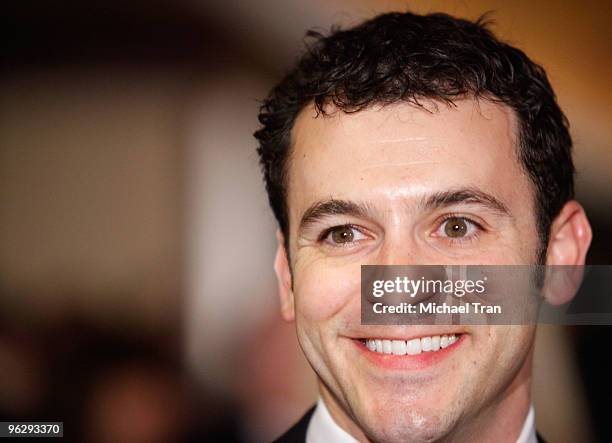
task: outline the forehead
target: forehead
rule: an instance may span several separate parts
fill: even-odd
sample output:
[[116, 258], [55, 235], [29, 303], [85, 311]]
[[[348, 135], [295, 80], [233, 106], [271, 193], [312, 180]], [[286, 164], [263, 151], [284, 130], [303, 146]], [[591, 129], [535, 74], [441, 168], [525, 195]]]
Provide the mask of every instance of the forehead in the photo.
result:
[[470, 186], [482, 188], [505, 199], [521, 198], [528, 189], [527, 179], [517, 160], [517, 120], [511, 108], [482, 99], [478, 100], [466, 99], [455, 102], [455, 106], [438, 103], [435, 107], [431, 104], [425, 109], [406, 103], [371, 107], [356, 113], [333, 112], [325, 116], [317, 115], [312, 107], [305, 109], [298, 117], [292, 132], [293, 145], [289, 165], [289, 181], [288, 198], [290, 219], [311, 204], [322, 199], [342, 198], [377, 201], [381, 205], [395, 200], [421, 197], [429, 192], [442, 191], [451, 187]]

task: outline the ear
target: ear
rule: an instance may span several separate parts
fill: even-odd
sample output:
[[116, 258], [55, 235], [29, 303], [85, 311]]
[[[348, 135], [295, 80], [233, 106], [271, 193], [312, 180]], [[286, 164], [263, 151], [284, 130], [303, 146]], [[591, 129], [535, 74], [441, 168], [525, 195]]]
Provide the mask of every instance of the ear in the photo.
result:
[[549, 241], [546, 260], [546, 265], [584, 265], [587, 252], [592, 239], [592, 231], [584, 210], [576, 200], [568, 201], [553, 222], [550, 231]]
[[277, 229], [276, 236], [278, 245], [274, 263], [274, 268], [277, 279], [281, 308], [281, 314], [284, 319], [289, 322], [293, 321], [295, 318], [294, 301], [294, 296], [292, 288], [292, 278], [285, 247], [284, 237], [281, 231]]
[[592, 231], [584, 209], [577, 201], [568, 201], [551, 225], [549, 241], [546, 259], [546, 265], [552, 266], [547, 268], [544, 290], [544, 296], [549, 303], [556, 305], [567, 303], [574, 297], [582, 282], [584, 271], [582, 266], [585, 262], [586, 255], [592, 239]]

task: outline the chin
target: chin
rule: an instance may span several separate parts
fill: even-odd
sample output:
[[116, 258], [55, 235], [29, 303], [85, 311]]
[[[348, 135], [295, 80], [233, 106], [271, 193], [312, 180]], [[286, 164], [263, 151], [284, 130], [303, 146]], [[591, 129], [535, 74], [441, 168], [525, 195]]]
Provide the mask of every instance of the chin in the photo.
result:
[[[454, 409], [448, 396], [442, 398], [439, 392], [423, 392], [419, 394], [407, 392], [404, 396], [398, 397], [397, 391], [388, 395], [378, 395], [370, 398], [369, 402], [362, 405], [363, 410], [355, 410], [355, 419], [371, 440], [388, 443], [401, 442], [424, 442], [435, 441], [449, 434], [455, 426], [458, 417], [451, 413]], [[456, 408], [459, 401], [453, 402]]]
[[381, 443], [418, 442], [429, 442], [436, 441], [448, 434], [451, 424], [442, 417], [412, 409], [407, 410], [386, 411], [385, 415], [376, 419], [369, 418], [368, 423], [361, 423], [361, 427], [365, 430], [370, 439]]

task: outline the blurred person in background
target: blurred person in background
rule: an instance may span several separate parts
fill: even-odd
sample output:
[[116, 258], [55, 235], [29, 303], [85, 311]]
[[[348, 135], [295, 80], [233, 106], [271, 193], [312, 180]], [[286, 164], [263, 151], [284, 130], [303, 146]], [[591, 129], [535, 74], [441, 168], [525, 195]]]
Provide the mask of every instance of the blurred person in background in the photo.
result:
[[[521, 51], [496, 39], [482, 19], [472, 22], [441, 14], [389, 13], [345, 31], [335, 31], [328, 36], [310, 33], [314, 40], [296, 66], [270, 93], [259, 112], [262, 126], [256, 133], [269, 200], [279, 225], [276, 267], [283, 319], [295, 322], [299, 344], [318, 378], [320, 401], [293, 427], [280, 438], [280, 442], [420, 441], [490, 441], [530, 443], [544, 440], [536, 433], [530, 386], [535, 326], [362, 326], [360, 322], [360, 264], [518, 264], [583, 265], [593, 234], [582, 206], [574, 200], [574, 170], [568, 126], [544, 71]], [[391, 355], [363, 343], [391, 340], [405, 349]], [[431, 341], [442, 335], [452, 339], [433, 350]], [[419, 351], [405, 356], [406, 346], [417, 346]]]

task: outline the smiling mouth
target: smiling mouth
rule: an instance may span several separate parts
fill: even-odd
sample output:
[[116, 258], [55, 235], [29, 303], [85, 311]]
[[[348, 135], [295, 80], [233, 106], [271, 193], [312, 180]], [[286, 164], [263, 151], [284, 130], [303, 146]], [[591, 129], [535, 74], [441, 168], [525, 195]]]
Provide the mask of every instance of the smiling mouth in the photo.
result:
[[442, 335], [426, 336], [409, 340], [392, 340], [380, 338], [381, 339], [361, 339], [360, 342], [369, 350], [375, 353], [397, 355], [417, 355], [423, 353], [434, 353], [447, 348], [457, 342], [460, 338], [462, 334], [450, 334], [448, 335]]

